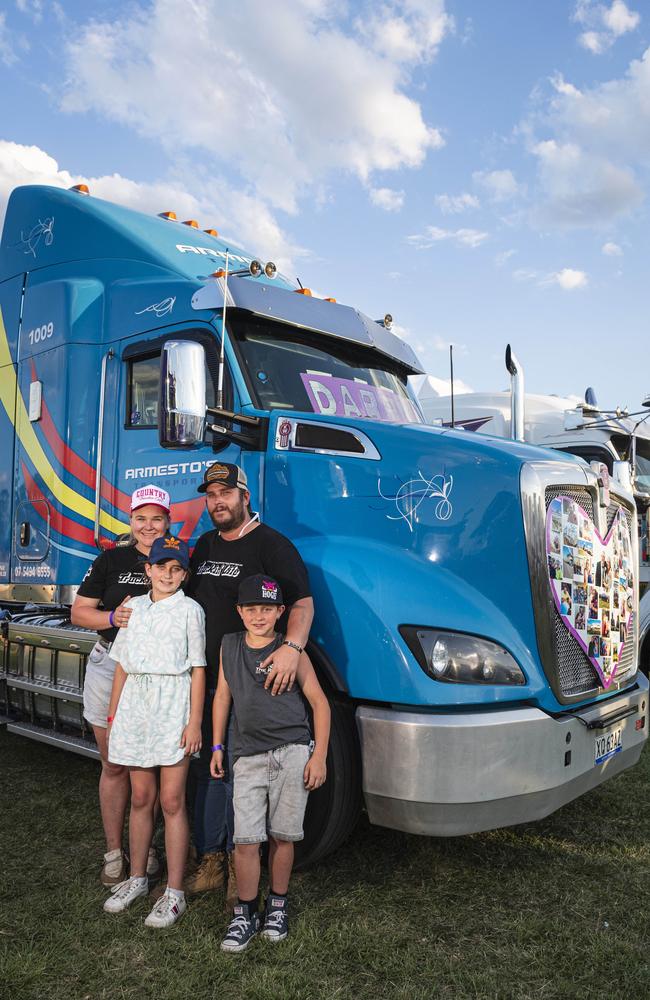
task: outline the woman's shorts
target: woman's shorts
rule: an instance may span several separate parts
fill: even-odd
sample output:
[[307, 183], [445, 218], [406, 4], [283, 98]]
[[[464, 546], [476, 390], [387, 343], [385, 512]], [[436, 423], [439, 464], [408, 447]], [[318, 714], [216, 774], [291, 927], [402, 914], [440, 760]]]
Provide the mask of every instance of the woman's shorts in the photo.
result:
[[290, 841], [299, 841], [303, 839], [303, 820], [309, 792], [304, 785], [304, 770], [310, 756], [310, 746], [299, 744], [289, 744], [270, 751], [249, 757], [239, 757], [234, 765], [233, 797], [235, 826], [234, 843], [255, 844], [267, 841], [267, 814], [268, 818], [268, 834], [277, 840]]
[[110, 656], [108, 650], [98, 641], [90, 652], [86, 667], [83, 694], [83, 715], [91, 725], [106, 728], [108, 712], [116, 663]]

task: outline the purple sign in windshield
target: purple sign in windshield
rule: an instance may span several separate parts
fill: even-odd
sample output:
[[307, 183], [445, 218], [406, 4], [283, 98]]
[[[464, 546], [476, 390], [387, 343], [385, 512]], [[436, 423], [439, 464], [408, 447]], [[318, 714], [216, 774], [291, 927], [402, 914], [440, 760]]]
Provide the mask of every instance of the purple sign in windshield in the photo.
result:
[[317, 372], [300, 373], [302, 380], [314, 412], [325, 415], [353, 417], [386, 422], [403, 423], [420, 422], [420, 417], [415, 407], [408, 398], [397, 393], [387, 387], [378, 386], [355, 380], [340, 378]]

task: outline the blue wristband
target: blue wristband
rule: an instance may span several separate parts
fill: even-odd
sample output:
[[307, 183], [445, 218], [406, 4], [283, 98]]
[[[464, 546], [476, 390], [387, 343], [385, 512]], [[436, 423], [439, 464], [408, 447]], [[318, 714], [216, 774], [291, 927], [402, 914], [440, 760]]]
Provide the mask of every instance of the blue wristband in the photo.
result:
[[115, 626], [114, 617], [114, 611], [109, 612], [109, 623], [111, 627], [117, 627]]
[[216, 744], [211, 747], [212, 752], [220, 751], [224, 751], [224, 746], [221, 744]]

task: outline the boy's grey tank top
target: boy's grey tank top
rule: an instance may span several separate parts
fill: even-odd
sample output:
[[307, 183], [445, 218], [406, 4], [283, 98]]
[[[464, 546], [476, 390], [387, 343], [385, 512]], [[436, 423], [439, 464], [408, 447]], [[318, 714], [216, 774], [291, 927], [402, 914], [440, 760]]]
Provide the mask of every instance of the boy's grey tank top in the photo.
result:
[[277, 634], [273, 641], [262, 649], [250, 649], [245, 640], [245, 632], [225, 634], [221, 646], [221, 651], [224, 674], [233, 698], [233, 732], [231, 754], [235, 760], [240, 757], [257, 755], [290, 743], [309, 744], [311, 737], [306, 705], [299, 687], [296, 683], [291, 691], [273, 697], [264, 687], [266, 673], [260, 668], [260, 663], [283, 643], [284, 636]]

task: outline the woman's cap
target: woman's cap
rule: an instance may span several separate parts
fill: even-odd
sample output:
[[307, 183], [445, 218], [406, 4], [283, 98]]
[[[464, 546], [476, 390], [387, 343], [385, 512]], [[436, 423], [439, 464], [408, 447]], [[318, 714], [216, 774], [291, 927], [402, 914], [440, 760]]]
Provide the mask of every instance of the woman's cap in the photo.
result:
[[242, 490], [248, 490], [247, 477], [242, 468], [234, 464], [222, 462], [215, 462], [205, 470], [203, 483], [198, 486], [197, 491], [204, 494], [211, 483], [219, 483], [231, 488], [237, 487]]
[[260, 573], [246, 578], [239, 584], [237, 605], [255, 605], [259, 604], [280, 605], [284, 604], [281, 588], [277, 581]]
[[184, 569], [189, 569], [190, 554], [189, 547], [185, 541], [173, 535], [156, 538], [153, 543], [149, 555], [145, 561], [153, 565], [162, 562], [174, 559], [178, 561]]
[[139, 508], [148, 505], [154, 505], [160, 507], [168, 513], [170, 513], [170, 496], [166, 491], [154, 485], [145, 485], [135, 490], [132, 495], [130, 511], [132, 513]]

